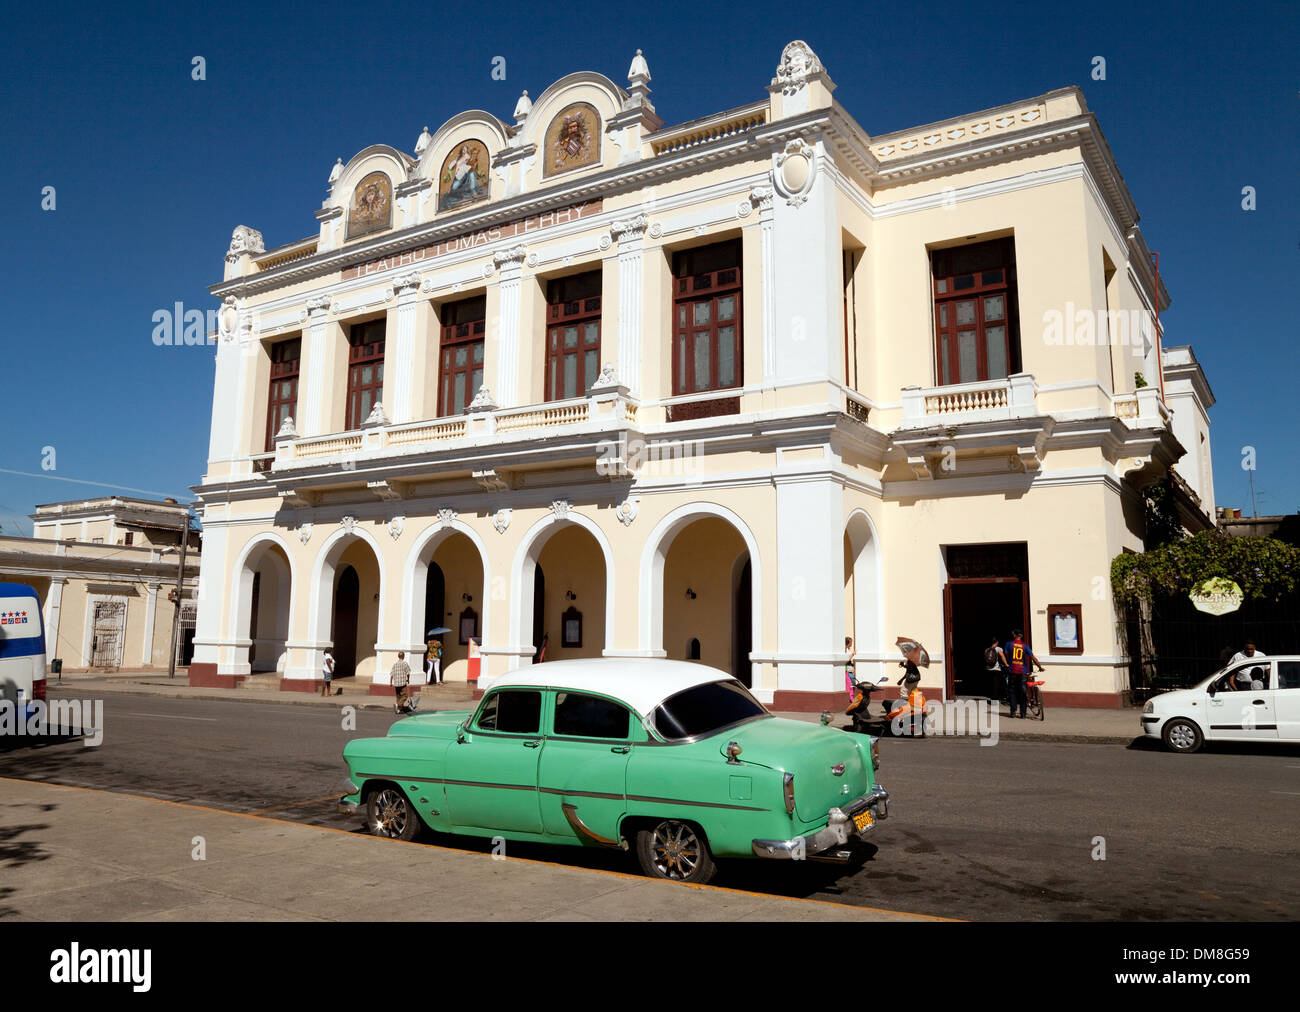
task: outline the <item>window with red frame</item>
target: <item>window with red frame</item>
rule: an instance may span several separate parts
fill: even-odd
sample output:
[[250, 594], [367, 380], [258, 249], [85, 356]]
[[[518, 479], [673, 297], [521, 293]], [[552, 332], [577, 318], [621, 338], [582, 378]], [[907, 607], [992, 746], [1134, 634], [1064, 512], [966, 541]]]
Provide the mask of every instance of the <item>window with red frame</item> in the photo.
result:
[[295, 338], [270, 345], [270, 383], [269, 387], [265, 452], [274, 451], [275, 437], [285, 419], [292, 416], [296, 411], [301, 355], [301, 338]]
[[673, 254], [674, 315], [673, 334], [673, 391], [676, 395], [740, 387], [742, 380], [741, 299], [741, 247], [738, 239]]
[[347, 429], [351, 430], [359, 428], [369, 415], [375, 404], [381, 400], [383, 383], [383, 363], [385, 343], [385, 320], [381, 319], [351, 326], [349, 337], [349, 353]]
[[935, 304], [937, 383], [941, 385], [1000, 379], [1020, 370], [1020, 364], [1014, 239], [1006, 238], [965, 246], [932, 251], [933, 295]]
[[441, 312], [439, 416], [461, 414], [482, 386], [483, 373], [486, 303], [485, 295], [443, 305]]
[[545, 400], [556, 400], [581, 396], [588, 391], [600, 374], [600, 324], [602, 280], [600, 270], [551, 281], [547, 287], [547, 311]]

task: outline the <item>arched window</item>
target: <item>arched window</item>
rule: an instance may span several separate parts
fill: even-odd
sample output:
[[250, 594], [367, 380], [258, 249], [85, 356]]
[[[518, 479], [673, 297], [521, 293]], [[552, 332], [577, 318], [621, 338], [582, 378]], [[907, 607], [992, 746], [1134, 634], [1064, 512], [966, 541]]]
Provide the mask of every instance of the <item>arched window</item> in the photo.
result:
[[692, 638], [688, 643], [686, 660], [700, 660], [701, 656], [701, 646], [699, 638]]

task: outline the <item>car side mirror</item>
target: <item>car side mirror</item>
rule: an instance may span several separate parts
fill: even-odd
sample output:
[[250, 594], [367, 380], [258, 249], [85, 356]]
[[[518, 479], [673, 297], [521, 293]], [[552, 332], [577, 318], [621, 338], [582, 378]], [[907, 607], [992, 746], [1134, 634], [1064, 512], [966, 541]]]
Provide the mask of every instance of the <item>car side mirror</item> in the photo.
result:
[[467, 730], [466, 730], [468, 721], [464, 721], [458, 726], [456, 738], [458, 744], [464, 744], [468, 739]]
[[1217, 684], [1212, 682], [1208, 688], [1208, 695], [1212, 698], [1216, 695], [1217, 691]]

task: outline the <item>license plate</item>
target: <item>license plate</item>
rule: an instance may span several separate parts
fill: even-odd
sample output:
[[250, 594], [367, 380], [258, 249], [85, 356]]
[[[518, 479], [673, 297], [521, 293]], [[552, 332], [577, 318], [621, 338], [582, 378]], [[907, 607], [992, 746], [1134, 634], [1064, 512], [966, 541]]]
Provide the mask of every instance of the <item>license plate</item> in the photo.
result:
[[853, 817], [857, 830], [861, 832], [874, 824], [874, 818], [870, 811], [865, 811]]

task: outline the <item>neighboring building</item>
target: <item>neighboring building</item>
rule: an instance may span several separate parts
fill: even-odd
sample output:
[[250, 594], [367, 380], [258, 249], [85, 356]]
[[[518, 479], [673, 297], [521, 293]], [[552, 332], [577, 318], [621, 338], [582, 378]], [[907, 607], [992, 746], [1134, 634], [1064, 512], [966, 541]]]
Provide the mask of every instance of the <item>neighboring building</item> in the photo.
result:
[[[0, 536], [0, 582], [19, 582], [33, 587], [41, 599], [47, 638], [47, 659], [61, 658], [65, 670], [97, 668], [126, 669], [167, 668], [173, 621], [181, 532], [188, 524], [189, 508], [170, 499], [162, 501], [116, 497], [38, 505], [33, 515], [33, 538]], [[200, 555], [200, 534], [191, 530], [187, 549], [185, 589], [177, 661], [187, 664], [192, 652]]]
[[[948, 694], [996, 691], [981, 658], [990, 637], [1023, 625], [1046, 664], [1052, 704], [1119, 705], [1128, 683], [1107, 576], [1113, 556], [1142, 547], [1142, 489], [1184, 456], [1171, 399], [1180, 396], [1200, 433], [1211, 400], [1188, 351], [1175, 390], [1162, 382], [1157, 310], [1167, 307], [1132, 201], [1096, 121], [1076, 87], [875, 137], [831, 98], [835, 86], [813, 52], [800, 41], [786, 46], [766, 98], [668, 128], [648, 100], [649, 68], [638, 52], [624, 90], [596, 72], [574, 73], [517, 106], [512, 123], [472, 110], [419, 137], [414, 157], [380, 143], [335, 166], [316, 235], [266, 252], [255, 229], [236, 228], [215, 293], [222, 301], [208, 470], [199, 487], [206, 539], [193, 681], [234, 684], [253, 671], [281, 671], [281, 688], [311, 689], [331, 648], [341, 670], [383, 692], [397, 650], [421, 654], [427, 628], [446, 625], [448, 677], [465, 679], [470, 639], [480, 638], [484, 683], [533, 659], [545, 637], [547, 659], [587, 656], [694, 658], [734, 673], [777, 709], [837, 707], [844, 701], [844, 636], [854, 636], [860, 670], [897, 670], [896, 636], [920, 637], [935, 658], [924, 682]], [[1211, 523], [1208, 440], [1191, 473]], [[1077, 630], [1074, 646], [1049, 643], [1049, 607], [1055, 628]]]

